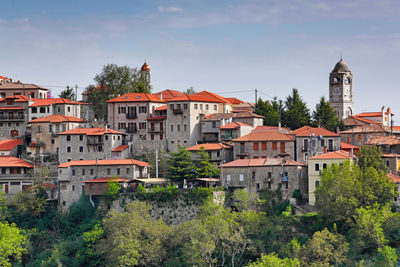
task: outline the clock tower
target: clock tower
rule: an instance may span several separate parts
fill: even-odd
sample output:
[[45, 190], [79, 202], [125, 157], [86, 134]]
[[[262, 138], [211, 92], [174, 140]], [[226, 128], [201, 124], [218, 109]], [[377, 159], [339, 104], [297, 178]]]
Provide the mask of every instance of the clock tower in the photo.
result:
[[353, 76], [347, 64], [341, 59], [335, 66], [330, 74], [329, 79], [329, 99], [330, 105], [334, 108], [339, 119], [345, 119], [352, 115], [353, 115], [353, 108], [354, 104], [353, 99]]

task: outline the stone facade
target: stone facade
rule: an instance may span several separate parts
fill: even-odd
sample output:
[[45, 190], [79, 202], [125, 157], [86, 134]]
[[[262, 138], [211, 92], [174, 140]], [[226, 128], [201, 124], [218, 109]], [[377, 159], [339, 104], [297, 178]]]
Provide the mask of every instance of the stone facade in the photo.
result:
[[28, 97], [20, 96], [11, 96], [4, 98], [0, 98], [0, 139], [7, 139], [21, 137], [25, 136], [27, 134], [28, 114], [28, 107], [32, 102]]
[[46, 99], [47, 97], [47, 93], [49, 89], [35, 85], [36, 84], [30, 84], [22, 83], [18, 81], [19, 82], [9, 82], [1, 84], [0, 85], [0, 96], [5, 97], [19, 95], [27, 97], [29, 97], [37, 99]]
[[234, 159], [247, 158], [247, 159], [256, 158], [270, 158], [281, 157], [284, 155], [288, 155], [290, 159], [294, 159], [295, 149], [294, 141], [283, 140], [277, 141], [251, 141], [243, 142], [234, 140]]
[[7, 156], [0, 156], [0, 192], [4, 192], [11, 195], [18, 193], [29, 188], [33, 183], [33, 166], [30, 164], [18, 158]]

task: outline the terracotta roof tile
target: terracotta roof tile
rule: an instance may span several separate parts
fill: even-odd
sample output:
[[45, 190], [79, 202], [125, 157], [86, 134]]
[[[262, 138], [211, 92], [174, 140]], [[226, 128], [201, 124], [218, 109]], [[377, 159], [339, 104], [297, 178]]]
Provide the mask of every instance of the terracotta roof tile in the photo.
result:
[[117, 147], [113, 150], [111, 151], [114, 152], [121, 152], [127, 149], [128, 149], [129, 146], [127, 145], [121, 145]]
[[74, 134], [96, 135], [113, 134], [119, 134], [123, 135], [123, 133], [112, 129], [107, 129], [105, 132], [104, 128], [76, 128], [71, 130], [59, 133], [59, 135]]
[[31, 122], [29, 123], [51, 122], [55, 123], [60, 122], [86, 122], [83, 119], [71, 116], [59, 115], [50, 115], [40, 118], [29, 121]]
[[203, 143], [205, 144], [200, 144], [190, 147], [186, 148], [186, 150], [191, 151], [198, 151], [202, 148], [203, 148], [207, 151], [208, 150], [220, 150], [224, 148], [230, 148], [230, 147], [224, 144], [220, 143]]
[[236, 98], [225, 98], [226, 100], [232, 104], [236, 105], [239, 104], [244, 104], [245, 102]]
[[7, 151], [12, 149], [16, 147], [17, 146], [22, 144], [22, 139], [9, 139], [11, 140], [6, 140], [0, 141], [0, 151]]
[[400, 183], [400, 177], [390, 173], [388, 173], [387, 176], [392, 182], [396, 183]]
[[223, 125], [225, 126], [219, 126], [220, 129], [235, 129], [241, 127], [252, 127], [252, 126], [241, 122], [235, 121], [230, 123]]
[[356, 116], [349, 116], [359, 121], [370, 124], [382, 124], [379, 122], [373, 121], [371, 120]]
[[317, 136], [321, 135], [322, 136], [339, 137], [340, 135], [336, 133], [330, 131], [324, 128], [317, 128], [306, 126], [290, 132], [288, 134], [297, 136], [302, 137], [304, 137], [312, 135]]
[[9, 156], [0, 156], [0, 167], [24, 167], [31, 168], [34, 166], [21, 159], [15, 157]]
[[207, 91], [201, 91], [201, 92], [194, 94], [200, 96], [201, 96], [212, 99], [218, 100], [222, 103], [229, 103], [230, 105], [230, 101], [229, 101], [225, 98], [214, 93]]
[[225, 101], [222, 101], [218, 99], [205, 96], [195, 95], [188, 95], [184, 94], [186, 95], [166, 100], [168, 102], [184, 102], [188, 101], [195, 102], [203, 102], [220, 103], [225, 103]]
[[382, 117], [382, 113], [380, 112], [363, 112], [365, 113], [360, 113], [353, 116], [360, 117]]
[[279, 127], [277, 126], [258, 126], [251, 132], [263, 132], [278, 131], [286, 133], [290, 130], [286, 129], [288, 128], [282, 127], [279, 129]]
[[277, 158], [259, 158], [257, 159], [240, 159], [233, 161], [220, 165], [220, 167], [244, 167], [265, 166], [279, 166], [283, 164], [283, 165], [288, 166], [305, 166], [305, 164], [289, 159]]
[[178, 97], [186, 95], [185, 94], [176, 90], [167, 89], [153, 94], [155, 96], [165, 101]]
[[235, 118], [264, 118], [264, 117], [255, 113], [248, 111], [242, 111], [244, 112], [239, 112], [235, 113]]
[[80, 103], [76, 101], [72, 101], [68, 99], [62, 98], [50, 98], [48, 99], [39, 99], [35, 100], [33, 104], [30, 105], [30, 107], [45, 106], [49, 106], [55, 104], [80, 104]]
[[324, 154], [319, 155], [308, 158], [310, 159], [350, 159], [351, 157], [347, 151], [339, 150], [340, 151], [335, 151]]
[[18, 107], [12, 106], [10, 107], [0, 107], [0, 110], [24, 110], [27, 108], [23, 107]]
[[108, 99], [107, 103], [120, 102], [164, 102], [164, 101], [159, 99], [157, 96], [145, 93], [129, 93], [109, 100]]
[[154, 110], [158, 111], [162, 111], [167, 110], [167, 105], [163, 105], [163, 106], [158, 107]]
[[294, 139], [290, 136], [286, 134], [276, 130], [277, 131], [270, 130], [272, 131], [264, 132], [254, 132], [232, 140], [234, 142], [259, 141], [293, 141]]
[[345, 150], [356, 149], [360, 149], [360, 147], [344, 142], [342, 142], [340, 143], [341, 149]]
[[400, 145], [400, 138], [399, 138], [395, 136], [373, 136], [368, 140], [367, 145]]
[[133, 165], [146, 166], [150, 166], [150, 164], [146, 162], [136, 160], [132, 159], [113, 159], [111, 160], [80, 160], [67, 162], [61, 164], [57, 166], [60, 168], [64, 168], [72, 166], [93, 166], [98, 165], [98, 166], [119, 165]]
[[[0, 102], [3, 102], [7, 100], [5, 99], [16, 99], [15, 102], [27, 102], [29, 101], [29, 97], [27, 96], [19, 95], [15, 95], [13, 96], [8, 96], [4, 98], [0, 98]], [[32, 98], [31, 97], [31, 101], [36, 101], [36, 99]]]
[[0, 85], [0, 90], [12, 90], [17, 89], [30, 90], [34, 89], [49, 90], [49, 89], [35, 85], [36, 84], [31, 84], [16, 82], [7, 82], [9, 83], [4, 83]]

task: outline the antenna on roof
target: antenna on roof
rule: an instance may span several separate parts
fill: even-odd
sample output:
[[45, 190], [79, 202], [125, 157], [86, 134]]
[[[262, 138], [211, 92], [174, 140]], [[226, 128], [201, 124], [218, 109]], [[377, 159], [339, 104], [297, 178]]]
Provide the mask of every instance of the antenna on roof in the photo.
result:
[[342, 47], [340, 50], [340, 60], [342, 60]]

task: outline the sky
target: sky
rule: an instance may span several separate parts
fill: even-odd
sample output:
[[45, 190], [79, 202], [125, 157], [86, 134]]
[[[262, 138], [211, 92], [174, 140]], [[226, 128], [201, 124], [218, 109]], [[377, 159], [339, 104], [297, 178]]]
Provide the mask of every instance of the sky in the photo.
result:
[[208, 90], [226, 97], [237, 97], [246, 101], [255, 101], [254, 89], [258, 90], [260, 97], [266, 100], [275, 97], [285, 99], [291, 92], [292, 88], [297, 88], [310, 109], [314, 109], [321, 96], [328, 97], [328, 76], [341, 56], [353, 73], [355, 112], [380, 111], [382, 106], [391, 107], [396, 125], [400, 125], [400, 92], [397, 79], [400, 74], [400, 0], [354, 0], [350, 1], [282, 0], [202, 0], [141, 0], [112, 1], [94, 0], [65, 1], [43, 0], [2, 0], [0, 16], [0, 75], [50, 88], [54, 97], [68, 85], [78, 85], [80, 94], [93, 80], [94, 76], [102, 71], [102, 66], [109, 63], [139, 67], [146, 61], [151, 66], [151, 80], [154, 92], [169, 89], [184, 90], [192, 86], [196, 91]]

